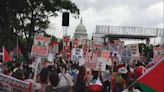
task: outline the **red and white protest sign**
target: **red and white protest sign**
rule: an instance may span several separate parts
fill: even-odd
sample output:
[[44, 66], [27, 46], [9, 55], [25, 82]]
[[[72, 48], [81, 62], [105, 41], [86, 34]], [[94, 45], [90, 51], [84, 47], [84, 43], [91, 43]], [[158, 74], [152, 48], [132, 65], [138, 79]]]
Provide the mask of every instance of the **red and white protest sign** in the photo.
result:
[[92, 61], [92, 54], [90, 53], [86, 53], [85, 62], [85, 66], [86, 68], [95, 69], [97, 66], [97, 61]]
[[5, 74], [0, 74], [0, 87], [1, 91], [6, 92], [32, 92], [32, 88], [34, 88], [34, 86], [31, 86], [33, 85], [29, 82], [19, 80], [10, 76], [4, 75]]
[[101, 57], [108, 61], [108, 60], [110, 56], [110, 52], [107, 50], [103, 50], [101, 53]]
[[51, 43], [49, 47], [50, 50], [49, 51], [53, 53], [59, 53], [59, 42], [55, 41]]
[[98, 51], [93, 51], [92, 53], [92, 57], [91, 58], [92, 62], [97, 62], [98, 55]]
[[164, 48], [154, 47], [153, 51], [154, 49], [154, 54], [153, 61], [160, 61], [160, 59], [164, 58]]
[[34, 38], [34, 45], [32, 47], [31, 55], [34, 56], [43, 57], [47, 57], [49, 49], [50, 38], [46, 37], [38, 36]]
[[64, 38], [63, 44], [64, 50], [64, 52], [67, 52], [70, 48], [70, 38], [71, 37], [67, 36], [62, 37]]
[[74, 38], [73, 39], [73, 48], [78, 48], [79, 39], [76, 37]]
[[86, 39], [84, 39], [83, 42], [83, 47], [82, 45], [84, 56], [86, 56], [87, 51], [88, 53], [89, 47], [89, 41]]
[[101, 52], [103, 48], [103, 45], [98, 43], [94, 43], [93, 45], [92, 43], [93, 51], [96, 51], [99, 58], [100, 56], [101, 58]]
[[[71, 51], [70, 51], [70, 36], [65, 36], [63, 37], [64, 40], [63, 40], [63, 48], [64, 48], [64, 50], [63, 49], [64, 53], [63, 52], [64, 55], [66, 60], [67, 59], [68, 60], [69, 59], [70, 60], [71, 59]], [[65, 53], [65, 54], [64, 53]]]

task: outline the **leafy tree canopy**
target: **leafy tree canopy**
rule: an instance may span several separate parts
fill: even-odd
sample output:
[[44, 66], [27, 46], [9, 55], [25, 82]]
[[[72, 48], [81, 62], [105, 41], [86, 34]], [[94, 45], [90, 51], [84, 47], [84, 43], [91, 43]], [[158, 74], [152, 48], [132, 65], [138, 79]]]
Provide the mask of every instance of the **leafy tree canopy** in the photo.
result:
[[[79, 11], [78, 7], [74, 3], [69, 0], [1, 0], [0, 3], [0, 39], [6, 39], [6, 42], [10, 42], [12, 43], [12, 41], [15, 37], [16, 36], [18, 36], [27, 40], [27, 46], [25, 46], [26, 50], [29, 52], [31, 48], [31, 46], [33, 42], [33, 37], [34, 37], [36, 33], [44, 32], [44, 31], [48, 26], [49, 22], [50, 24], [49, 17], [55, 16], [54, 17], [58, 16], [59, 13], [67, 11], [68, 12], [72, 13], [72, 15], [76, 18], [78, 18], [79, 12]], [[0, 47], [5, 44], [3, 44], [1, 40], [0, 43]], [[9, 45], [13, 45], [13, 44], [6, 44]], [[14, 34], [15, 36], [13, 36]]]

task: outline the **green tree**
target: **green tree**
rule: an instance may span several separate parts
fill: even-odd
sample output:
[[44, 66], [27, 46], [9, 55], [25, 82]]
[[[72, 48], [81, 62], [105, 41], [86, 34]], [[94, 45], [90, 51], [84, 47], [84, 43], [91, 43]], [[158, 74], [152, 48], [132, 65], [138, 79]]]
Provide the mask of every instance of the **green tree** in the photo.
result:
[[139, 45], [139, 51], [145, 58], [146, 56], [147, 61], [149, 61], [152, 57], [153, 59], [153, 45], [149, 45], [147, 46], [146, 44], [142, 43], [140, 44]]
[[[30, 51], [30, 46], [31, 48], [32, 43], [35, 33], [45, 32], [43, 31], [48, 27], [49, 21], [49, 17], [53, 16], [57, 16], [58, 14], [58, 12], [68, 11], [74, 14], [75, 15], [77, 15], [79, 14], [79, 10], [76, 6], [75, 4], [68, 0], [28, 0], [28, 2], [24, 5], [26, 5], [25, 10], [22, 11], [24, 12], [18, 13], [18, 19], [21, 20], [19, 25], [21, 25], [21, 31], [23, 31], [25, 37], [26, 37], [28, 45], [27, 48], [28, 51]], [[76, 17], [78, 16], [74, 16]], [[18, 28], [17, 30], [19, 30]]]
[[[16, 36], [25, 37], [26, 41], [27, 39], [27, 44], [25, 47], [28, 53], [29, 52], [30, 52], [33, 41], [34, 35], [37, 33], [44, 32], [44, 30], [48, 27], [49, 21], [49, 17], [53, 17], [52, 16], [56, 17], [60, 12], [67, 11], [73, 14], [75, 18], [78, 18], [79, 12], [79, 10], [75, 4], [69, 0], [1, 0], [0, 3], [0, 31], [2, 34], [1, 39], [4, 39], [9, 38], [10, 40], [5, 42], [10, 42], [12, 39], [11, 35], [15, 34]], [[3, 45], [2, 43], [1, 47]], [[22, 35], [17, 35], [20, 34]], [[7, 35], [9, 36], [4, 36]]]

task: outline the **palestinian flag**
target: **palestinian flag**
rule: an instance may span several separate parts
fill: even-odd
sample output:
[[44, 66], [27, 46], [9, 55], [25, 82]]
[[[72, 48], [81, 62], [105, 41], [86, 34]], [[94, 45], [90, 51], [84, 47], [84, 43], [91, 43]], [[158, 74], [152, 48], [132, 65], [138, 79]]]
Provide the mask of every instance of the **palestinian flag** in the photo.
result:
[[6, 51], [5, 47], [3, 47], [3, 63], [5, 64], [10, 61], [12, 60], [12, 59], [9, 54], [7, 50]]
[[162, 59], [148, 71], [140, 77], [137, 79], [137, 85], [142, 91], [143, 92], [164, 92], [164, 58]]
[[21, 62], [25, 61], [24, 57], [21, 50], [19, 46], [17, 46], [17, 49], [18, 57]]

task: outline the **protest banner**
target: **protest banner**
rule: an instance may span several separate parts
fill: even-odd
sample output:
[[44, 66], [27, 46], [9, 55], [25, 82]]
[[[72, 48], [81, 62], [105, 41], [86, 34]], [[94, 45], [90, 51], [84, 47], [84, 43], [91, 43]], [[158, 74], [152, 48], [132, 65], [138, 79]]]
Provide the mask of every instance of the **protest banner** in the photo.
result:
[[72, 51], [71, 60], [73, 61], [77, 61], [81, 58], [83, 58], [83, 50], [79, 48], [73, 48]]
[[55, 41], [51, 43], [49, 47], [49, 52], [54, 53], [59, 53], [59, 42]]
[[88, 39], [84, 39], [82, 43], [83, 53], [85, 58], [87, 52], [89, 51], [89, 43]]
[[106, 69], [106, 60], [103, 58], [102, 57], [98, 57], [97, 62], [96, 69], [101, 71], [105, 71]]
[[50, 38], [47, 37], [37, 36], [34, 38], [34, 43], [32, 47], [31, 56], [38, 57], [47, 57], [49, 48]]
[[103, 50], [101, 53], [101, 57], [105, 59], [107, 62], [110, 56], [110, 52], [107, 50]]
[[76, 37], [73, 38], [73, 43], [72, 47], [74, 48], [78, 48], [79, 41], [80, 40]]
[[96, 51], [99, 58], [100, 56], [101, 58], [101, 52], [103, 49], [103, 45], [102, 44], [94, 43], [92, 45], [93, 51]]
[[112, 52], [107, 50], [103, 50], [101, 53], [101, 57], [105, 59], [106, 64], [111, 65], [112, 62], [110, 61], [114, 61], [117, 62], [121, 60], [119, 60], [120, 56], [117, 51], [112, 51]]
[[69, 50], [70, 42], [70, 36], [64, 36], [63, 39], [64, 39], [63, 42], [64, 52], [67, 52]]
[[0, 89], [4, 92], [32, 92], [32, 88], [36, 87], [29, 82], [19, 80], [10, 76], [4, 75], [5, 74], [0, 74]]
[[138, 44], [131, 44], [130, 47], [132, 55], [132, 57], [139, 57], [140, 55], [139, 51], [139, 47]]
[[131, 51], [129, 48], [124, 48], [123, 50], [122, 48], [121, 57], [121, 61], [125, 63], [127, 63], [131, 62], [131, 56], [132, 58]]
[[131, 51], [131, 61], [135, 62], [136, 61], [140, 60], [139, 46], [138, 44], [131, 44], [127, 45], [128, 49], [129, 47]]
[[70, 36], [64, 36], [63, 39], [63, 47], [64, 49], [63, 50], [65, 54], [66, 57], [64, 58], [68, 60], [69, 59], [70, 61], [71, 57], [70, 44]]
[[97, 64], [97, 60], [96, 62], [92, 61], [92, 57], [91, 59], [92, 55], [91, 53], [86, 53], [85, 62], [85, 67], [91, 69], [95, 69]]
[[154, 52], [153, 61], [158, 61], [163, 58], [164, 58], [164, 48], [154, 47], [153, 50]]
[[111, 58], [110, 56], [111, 60], [112, 58], [112, 62], [113, 60], [117, 61], [121, 61], [121, 56], [120, 58], [121, 54], [121, 50], [123, 49], [124, 45], [124, 41], [116, 40], [114, 40], [110, 41], [112, 40], [108, 41], [108, 44], [109, 48], [108, 46], [110, 53]]
[[97, 62], [98, 54], [98, 50], [97, 52], [96, 50], [92, 52], [91, 61], [93, 62]]

